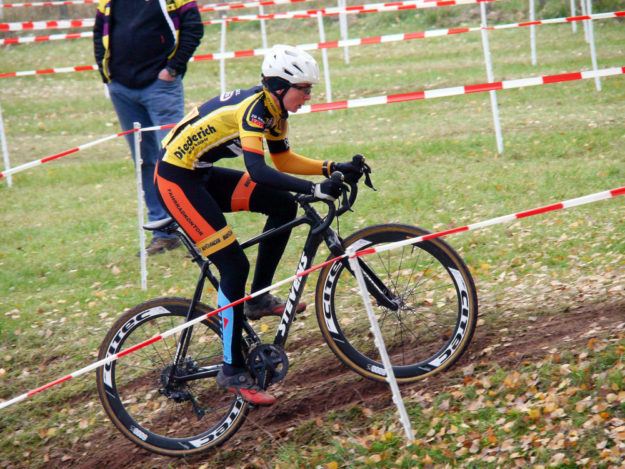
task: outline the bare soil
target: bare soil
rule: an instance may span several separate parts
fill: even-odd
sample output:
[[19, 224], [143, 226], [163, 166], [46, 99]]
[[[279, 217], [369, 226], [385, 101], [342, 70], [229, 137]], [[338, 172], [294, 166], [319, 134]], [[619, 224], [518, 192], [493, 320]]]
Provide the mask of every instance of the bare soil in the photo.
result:
[[[273, 407], [251, 411], [246, 422], [235, 436], [219, 449], [187, 460], [156, 455], [137, 447], [122, 436], [112, 425], [104, 426], [92, 435], [90, 448], [86, 451], [60, 448], [51, 453], [47, 467], [80, 468], [88, 469], [197, 467], [204, 465], [211, 467], [242, 467], [249, 456], [259, 449], [279, 445], [281, 440], [289, 437], [288, 429], [306, 422], [326, 417], [330, 412], [346, 410], [353, 406], [360, 406], [375, 410], [390, 409], [393, 405], [388, 384], [369, 381], [356, 375], [337, 361], [331, 361], [329, 366], [322, 367], [319, 362], [310, 362], [293, 368], [283, 382], [271, 388], [280, 397]], [[502, 367], [512, 368], [526, 361], [539, 361], [555, 350], [573, 350], [589, 340], [588, 331], [598, 334], [622, 325], [625, 320], [625, 299], [612, 302], [598, 302], [560, 311], [544, 317], [506, 321], [506, 331], [485, 326], [478, 327], [468, 351], [451, 370], [415, 384], [401, 387], [402, 394], [418, 390], [440, 391], [463, 380], [460, 369], [470, 364], [497, 364]]]

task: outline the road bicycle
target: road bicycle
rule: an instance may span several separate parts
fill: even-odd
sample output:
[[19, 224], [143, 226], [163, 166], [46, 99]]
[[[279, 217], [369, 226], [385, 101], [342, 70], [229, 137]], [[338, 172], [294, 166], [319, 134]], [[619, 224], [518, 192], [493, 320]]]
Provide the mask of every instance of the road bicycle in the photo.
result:
[[[171, 456], [186, 456], [208, 450], [224, 443], [240, 428], [253, 405], [231, 392], [218, 387], [215, 378], [222, 365], [221, 321], [217, 315], [208, 316], [214, 309], [201, 302], [206, 278], [217, 290], [219, 282], [210, 269], [211, 263], [200, 255], [190, 239], [171, 219], [146, 225], [149, 230], [164, 230], [179, 237], [201, 270], [193, 298], [163, 297], [143, 302], [124, 313], [109, 330], [100, 348], [99, 360], [129, 349], [187, 321], [204, 316], [204, 320], [175, 334], [134, 351], [98, 369], [96, 376], [98, 392], [105, 411], [115, 426], [134, 443], [150, 451]], [[470, 272], [459, 255], [442, 239], [431, 239], [358, 258], [398, 383], [410, 383], [446, 369], [456, 362], [467, 348], [474, 332], [478, 314], [477, 295]], [[329, 207], [325, 217], [311, 205], [319, 200], [307, 195], [295, 196], [304, 214], [290, 222], [242, 243], [244, 249], [281, 232], [306, 224], [309, 230], [285, 306], [272, 343], [263, 343], [249, 322], [244, 322], [244, 350], [251, 373], [263, 390], [285, 378], [289, 365], [285, 347], [295, 312], [319, 247], [324, 241], [330, 252], [328, 262], [320, 271], [315, 292], [315, 312], [321, 334], [338, 359], [358, 374], [375, 381], [386, 381], [386, 373], [373, 337], [357, 280], [345, 255], [347, 249], [359, 250], [424, 235], [429, 232], [415, 226], [395, 223], [378, 224], [361, 229], [343, 239], [330, 224], [352, 208], [358, 193], [358, 184], [352, 181], [349, 185], [349, 198], [344, 194], [336, 203], [322, 200]], [[373, 188], [367, 171], [366, 183]]]

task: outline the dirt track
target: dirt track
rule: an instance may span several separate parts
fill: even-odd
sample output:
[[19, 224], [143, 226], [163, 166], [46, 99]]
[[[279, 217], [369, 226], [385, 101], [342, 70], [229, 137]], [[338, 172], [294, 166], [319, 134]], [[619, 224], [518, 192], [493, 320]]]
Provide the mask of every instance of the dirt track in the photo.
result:
[[[288, 427], [321, 417], [333, 410], [346, 409], [357, 404], [375, 410], [393, 406], [390, 391], [386, 384], [373, 382], [360, 378], [337, 361], [332, 361], [329, 367], [321, 369], [316, 362], [294, 368], [277, 389], [278, 401], [272, 408], [252, 411], [243, 427], [219, 452], [205, 454], [186, 461], [148, 453], [128, 441], [110, 425], [102, 428], [92, 436], [90, 449], [86, 454], [61, 462], [62, 453], [52, 454], [48, 467], [81, 468], [88, 469], [196, 467], [211, 460], [216, 467], [236, 466], [237, 455], [244, 456], [257, 447], [259, 438], [268, 441], [274, 439], [279, 441]], [[552, 349], [570, 349], [589, 340], [584, 334], [591, 329], [597, 332], [613, 329], [625, 321], [625, 299], [617, 302], [586, 305], [537, 320], [520, 320], [510, 323], [505, 337], [500, 333], [479, 326], [468, 352], [455, 366], [456, 370], [469, 364], [484, 361], [495, 362], [504, 367], [513, 367], [527, 360], [540, 360]], [[421, 389], [437, 391], [457, 382], [458, 376], [453, 370], [413, 385], [402, 387], [402, 392]]]

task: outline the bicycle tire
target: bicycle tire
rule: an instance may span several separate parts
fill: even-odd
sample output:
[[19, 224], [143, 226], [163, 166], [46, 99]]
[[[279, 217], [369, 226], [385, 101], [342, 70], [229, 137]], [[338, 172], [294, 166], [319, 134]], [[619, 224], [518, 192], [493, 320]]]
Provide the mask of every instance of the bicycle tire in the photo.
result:
[[[175, 391], [180, 391], [181, 403], [170, 392], [168, 397], [158, 390], [166, 389], [164, 380], [170, 370], [180, 333], [176, 333], [122, 357], [96, 370], [97, 388], [104, 410], [114, 425], [129, 439], [139, 446], [153, 452], [170, 456], [188, 456], [221, 445], [233, 435], [245, 420], [249, 409], [248, 403], [235, 395], [218, 387], [215, 378], [204, 378], [177, 385]], [[167, 297], [149, 300], [134, 307], [121, 316], [110, 329], [100, 347], [99, 360], [143, 342], [184, 322], [190, 303], [190, 299]], [[219, 318], [210, 317], [194, 326], [183, 371], [195, 371], [197, 367], [217, 367], [222, 361], [222, 345]], [[209, 313], [213, 309], [203, 304], [198, 304], [196, 316]], [[193, 399], [207, 413], [199, 419]]]
[[[446, 369], [458, 360], [468, 347], [476, 326], [478, 311], [477, 294], [470, 272], [458, 254], [445, 242], [439, 239], [432, 239], [412, 245], [359, 257], [401, 300], [401, 307], [395, 312], [377, 304], [371, 294], [372, 303], [393, 368], [398, 383], [410, 383]], [[336, 356], [350, 368], [366, 378], [378, 381], [386, 381], [386, 373], [373, 337], [370, 324], [355, 276], [350, 272], [345, 260], [327, 265], [321, 270], [316, 289], [316, 315], [323, 337]], [[357, 231], [344, 240], [343, 245], [359, 250], [378, 245], [424, 235], [429, 232], [415, 226], [400, 224], [379, 224]]]

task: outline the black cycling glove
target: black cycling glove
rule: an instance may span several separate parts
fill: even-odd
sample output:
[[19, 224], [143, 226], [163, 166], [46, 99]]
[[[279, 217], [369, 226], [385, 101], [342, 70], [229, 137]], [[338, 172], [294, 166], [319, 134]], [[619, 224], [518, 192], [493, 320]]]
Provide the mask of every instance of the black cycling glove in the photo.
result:
[[341, 193], [342, 186], [342, 182], [329, 178], [322, 182], [314, 184], [312, 190], [312, 195], [318, 199], [323, 199], [333, 201], [337, 199]]
[[368, 168], [368, 165], [366, 165], [364, 156], [357, 154], [348, 162], [333, 162], [329, 164], [329, 172], [330, 174], [335, 171], [340, 171], [345, 177], [345, 181], [349, 183], [352, 182], [356, 183]]
[[362, 170], [356, 166], [353, 162], [349, 161], [351, 162], [335, 163], [332, 166], [332, 171], [339, 171], [346, 176], [351, 175], [358, 175], [358, 177], [362, 174]]

